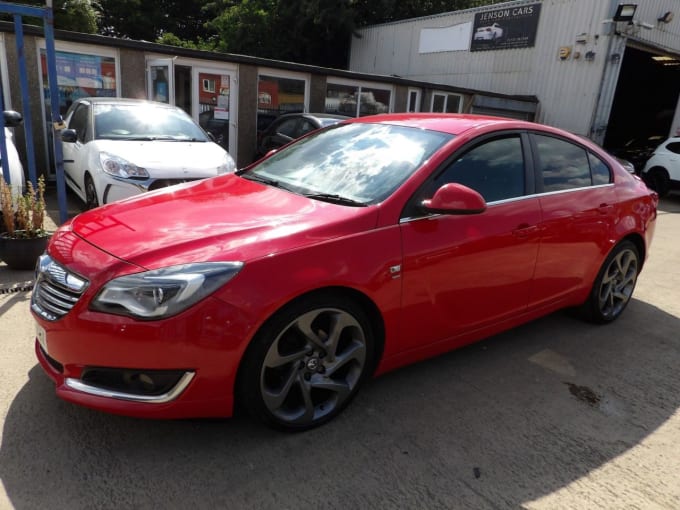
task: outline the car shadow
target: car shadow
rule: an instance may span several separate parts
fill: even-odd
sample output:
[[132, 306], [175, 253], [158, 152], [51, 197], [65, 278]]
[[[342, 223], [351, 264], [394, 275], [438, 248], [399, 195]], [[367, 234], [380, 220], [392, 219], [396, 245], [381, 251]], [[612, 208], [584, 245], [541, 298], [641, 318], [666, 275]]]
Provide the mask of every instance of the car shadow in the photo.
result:
[[8, 498], [16, 509], [65, 507], [82, 508], [222, 507], [227, 508], [514, 508], [558, 490], [625, 454], [673, 416], [680, 406], [680, 384], [676, 375], [680, 360], [679, 319], [645, 302], [633, 300], [623, 317], [606, 327], [586, 324], [565, 313], [557, 313], [460, 350], [393, 372], [370, 382], [340, 417], [323, 427], [301, 434], [283, 434], [258, 425], [246, 417], [222, 420], [149, 421], [104, 414], [57, 400], [52, 384], [37, 365], [30, 370], [29, 380], [13, 399], [4, 424], [0, 454], [0, 476]]

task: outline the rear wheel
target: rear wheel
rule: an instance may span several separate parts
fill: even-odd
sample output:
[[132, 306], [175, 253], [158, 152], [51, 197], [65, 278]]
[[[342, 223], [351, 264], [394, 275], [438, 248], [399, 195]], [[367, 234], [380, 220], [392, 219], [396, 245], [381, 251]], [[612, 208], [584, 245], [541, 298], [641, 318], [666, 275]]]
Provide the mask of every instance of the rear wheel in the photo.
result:
[[664, 197], [667, 196], [670, 190], [670, 178], [666, 169], [661, 167], [653, 167], [648, 173], [648, 177], [647, 182], [652, 189], [657, 192], [660, 197]]
[[620, 316], [632, 297], [640, 267], [640, 257], [637, 247], [630, 241], [623, 241], [615, 247], [605, 261], [594, 284], [589, 298], [583, 306], [583, 311], [587, 319], [599, 323], [605, 323], [613, 321]]
[[92, 178], [88, 173], [85, 177], [85, 194], [86, 196], [85, 207], [87, 210], [95, 208], [99, 206], [99, 204], [96, 189]]
[[302, 431], [321, 425], [339, 414], [354, 396], [372, 367], [374, 343], [372, 329], [362, 309], [352, 301], [339, 296], [317, 295], [294, 303], [275, 315], [256, 336], [247, 352], [240, 370], [237, 390], [242, 403], [250, 413], [273, 427], [290, 431]]

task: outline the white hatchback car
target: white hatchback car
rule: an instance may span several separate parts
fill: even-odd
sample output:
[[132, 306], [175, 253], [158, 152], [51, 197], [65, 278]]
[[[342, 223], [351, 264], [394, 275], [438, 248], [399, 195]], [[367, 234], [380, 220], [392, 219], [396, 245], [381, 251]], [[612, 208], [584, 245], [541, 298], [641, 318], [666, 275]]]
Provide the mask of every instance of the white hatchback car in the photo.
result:
[[143, 100], [115, 98], [83, 98], [73, 103], [66, 115], [66, 129], [61, 132], [66, 183], [85, 203], [89, 208], [171, 185], [214, 176], [235, 170], [235, 163], [229, 153], [217, 144], [179, 107]]
[[673, 189], [680, 189], [680, 137], [671, 137], [659, 145], [654, 151], [646, 163], [642, 171], [642, 177], [650, 188], [654, 189], [660, 196], [665, 196]]
[[[3, 112], [5, 124], [5, 128], [4, 132], [7, 151], [7, 164], [9, 172], [9, 183], [12, 189], [13, 193], [17, 196], [21, 195], [24, 189], [25, 183], [24, 170], [16, 148], [13, 141], [13, 135], [9, 127], [17, 127], [22, 121], [22, 116], [17, 112], [8, 110]], [[0, 166], [0, 175], [5, 176]], [[0, 155], [0, 165], [2, 161], [2, 155]]]

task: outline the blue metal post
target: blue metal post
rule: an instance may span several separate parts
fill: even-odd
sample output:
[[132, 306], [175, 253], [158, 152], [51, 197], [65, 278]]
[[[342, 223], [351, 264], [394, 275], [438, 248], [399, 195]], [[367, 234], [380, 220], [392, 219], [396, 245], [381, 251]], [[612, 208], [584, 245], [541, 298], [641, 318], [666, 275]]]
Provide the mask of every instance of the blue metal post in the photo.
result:
[[[22, 99], [23, 120], [25, 133], [33, 133], [30, 103], [30, 99], [28, 93], [29, 88], [28, 83], [25, 59], [22, 17], [17, 14], [14, 16], [17, 52]], [[35, 188], [37, 185], [37, 175], [36, 170], [34, 145], [32, 136], [25, 136], [26, 154], [29, 171], [29, 178]]]
[[45, 35], [47, 64], [49, 87], [51, 118], [52, 122], [51, 127], [54, 152], [60, 222], [63, 223], [68, 220], [66, 197], [65, 182], [63, 160], [63, 155], [60, 137], [57, 127], [61, 128], [63, 121], [59, 111], [60, 104], [56, 70], [56, 54], [54, 42], [54, 24], [53, 9], [49, 5], [45, 10], [44, 27]]

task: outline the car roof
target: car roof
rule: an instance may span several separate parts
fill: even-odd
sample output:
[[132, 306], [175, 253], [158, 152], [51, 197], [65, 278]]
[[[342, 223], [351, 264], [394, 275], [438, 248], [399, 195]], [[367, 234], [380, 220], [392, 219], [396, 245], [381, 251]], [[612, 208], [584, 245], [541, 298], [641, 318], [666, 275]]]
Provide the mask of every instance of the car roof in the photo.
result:
[[404, 114], [385, 114], [356, 118], [351, 122], [375, 122], [439, 131], [454, 135], [458, 135], [471, 129], [476, 129], [489, 126], [495, 126], [501, 129], [539, 129], [553, 131], [558, 134], [562, 131], [542, 125], [508, 118], [469, 114], [412, 113]]

